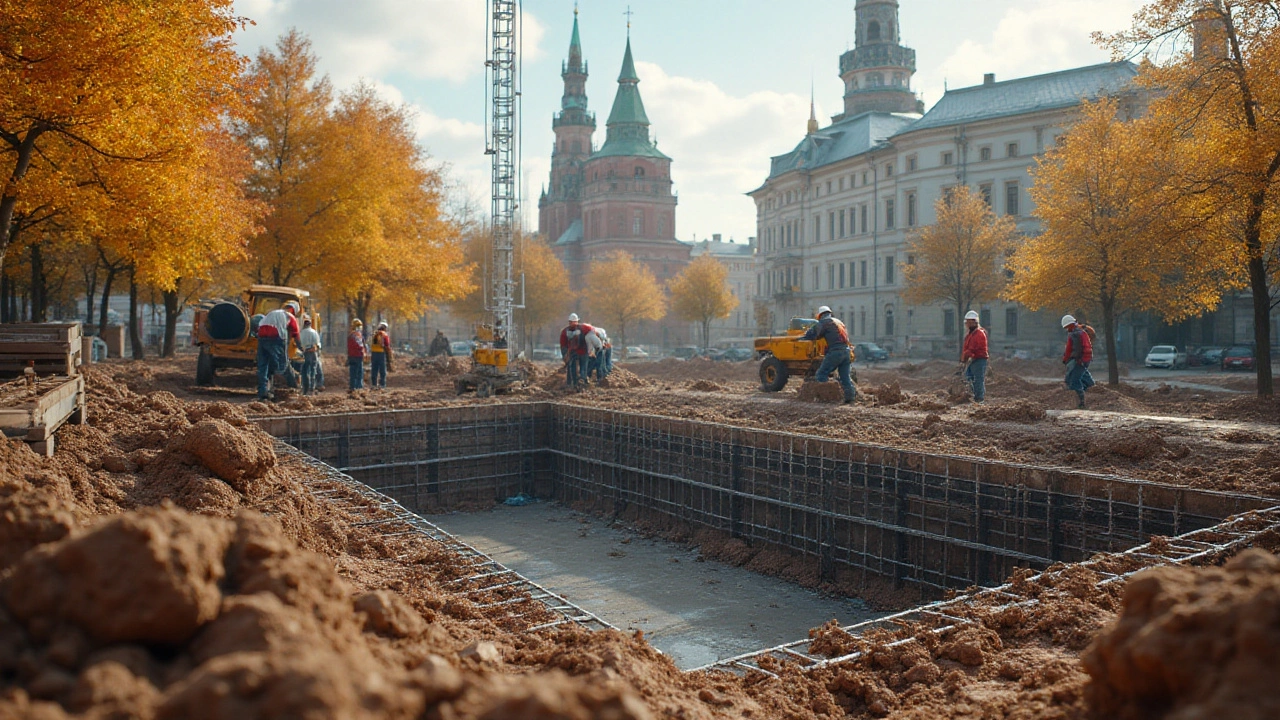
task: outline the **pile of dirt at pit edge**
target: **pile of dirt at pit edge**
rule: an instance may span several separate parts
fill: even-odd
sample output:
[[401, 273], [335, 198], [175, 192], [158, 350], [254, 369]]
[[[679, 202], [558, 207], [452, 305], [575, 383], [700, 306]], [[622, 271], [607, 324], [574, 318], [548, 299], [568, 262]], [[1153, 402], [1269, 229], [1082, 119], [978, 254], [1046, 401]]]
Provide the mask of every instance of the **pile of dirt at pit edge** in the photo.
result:
[[1000, 404], [982, 405], [976, 408], [969, 415], [977, 420], [1001, 422], [1033, 423], [1043, 421], [1047, 416], [1044, 406], [1031, 401], [1019, 399], [1009, 403]]
[[797, 399], [804, 402], [825, 403], [841, 403], [844, 398], [843, 390], [839, 383], [833, 380], [825, 382], [810, 381], [802, 382], [797, 391]]

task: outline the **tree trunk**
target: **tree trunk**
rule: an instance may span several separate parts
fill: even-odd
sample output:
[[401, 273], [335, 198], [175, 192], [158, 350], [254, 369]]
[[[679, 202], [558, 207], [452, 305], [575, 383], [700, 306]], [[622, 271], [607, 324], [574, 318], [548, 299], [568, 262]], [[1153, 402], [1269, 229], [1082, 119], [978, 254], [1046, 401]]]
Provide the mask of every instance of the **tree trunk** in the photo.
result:
[[1250, 258], [1248, 265], [1253, 304], [1255, 348], [1255, 369], [1257, 384], [1257, 393], [1259, 397], [1269, 397], [1274, 393], [1272, 369], [1270, 319], [1270, 289], [1268, 285], [1265, 263], [1261, 256], [1256, 255]]
[[102, 299], [99, 310], [99, 335], [103, 334], [107, 325], [108, 320], [109, 302], [110, 295], [114, 279], [118, 271], [116, 267], [108, 267], [102, 290]]
[[176, 325], [181, 309], [179, 305], [179, 294], [177, 288], [178, 281], [175, 285], [175, 290], [162, 292], [165, 315], [165, 327], [162, 353], [162, 357], [174, 357], [176, 350]]
[[1107, 356], [1108, 386], [1119, 386], [1119, 376], [1116, 337], [1116, 323], [1114, 301], [1102, 303], [1104, 341]]
[[130, 285], [129, 296], [129, 314], [128, 327], [133, 359], [140, 360], [145, 358], [145, 350], [141, 337], [138, 313], [138, 295], [135, 275], [136, 269], [131, 267], [128, 272]]
[[86, 304], [85, 325], [93, 325], [95, 303], [98, 265], [95, 261], [91, 273], [86, 274]]
[[703, 345], [704, 348], [709, 348], [710, 346], [709, 334], [711, 321], [705, 319], [702, 323]]
[[42, 250], [39, 242], [33, 242], [30, 246], [31, 272], [32, 322], [47, 322], [47, 289], [45, 281]]
[[620, 320], [618, 324], [619, 332], [618, 330], [618, 335], [623, 352], [625, 355], [625, 350], [628, 345], [626, 331], [626, 325], [625, 321]]
[[16, 152], [16, 162], [10, 178], [0, 194], [0, 270], [3, 270], [3, 263], [6, 252], [13, 239], [11, 231], [12, 221], [18, 198], [17, 188], [25, 176], [33, 156], [36, 139], [43, 133], [42, 129], [32, 128], [27, 131], [26, 137], [14, 148]]
[[0, 323], [6, 323], [10, 322], [9, 302], [8, 299], [10, 292], [10, 284], [7, 276], [0, 272]]

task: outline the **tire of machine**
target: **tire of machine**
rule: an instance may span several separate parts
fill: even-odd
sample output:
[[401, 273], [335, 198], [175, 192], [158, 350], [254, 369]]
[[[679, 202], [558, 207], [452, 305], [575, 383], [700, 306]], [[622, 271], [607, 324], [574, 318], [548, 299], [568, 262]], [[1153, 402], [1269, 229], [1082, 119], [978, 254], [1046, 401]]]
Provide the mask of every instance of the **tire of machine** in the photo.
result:
[[202, 346], [200, 350], [197, 362], [196, 375], [196, 384], [200, 386], [207, 386], [213, 384], [216, 374], [213, 356], [207, 347]]
[[769, 355], [761, 363], [759, 372], [763, 390], [770, 392], [777, 392], [782, 390], [787, 384], [789, 373], [786, 365], [775, 357]]
[[466, 381], [460, 378], [454, 380], [454, 386], [455, 392], [458, 396], [465, 394], [468, 388]]
[[493, 392], [493, 387], [491, 382], [487, 380], [480, 380], [476, 386], [476, 396], [479, 398], [487, 398], [491, 396]]

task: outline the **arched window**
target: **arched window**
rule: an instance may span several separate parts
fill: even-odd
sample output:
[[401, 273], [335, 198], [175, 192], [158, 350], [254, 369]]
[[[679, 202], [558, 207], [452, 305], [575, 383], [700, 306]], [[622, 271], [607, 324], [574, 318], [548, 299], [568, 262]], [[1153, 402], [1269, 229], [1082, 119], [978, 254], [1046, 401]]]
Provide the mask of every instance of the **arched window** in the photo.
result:
[[637, 165], [634, 169], [634, 176], [638, 178], [640, 177], [644, 177], [645, 173], [644, 168]]
[[867, 25], [867, 39], [871, 41], [875, 41], [880, 39], [881, 31], [879, 23], [873, 20]]
[[572, 151], [576, 154], [581, 152], [581, 146], [580, 141], [574, 140], [572, 144]]
[[894, 311], [892, 305], [887, 305], [884, 310], [884, 335], [892, 337], [894, 334]]
[[883, 86], [884, 83], [882, 75], [878, 73], [873, 73], [867, 77], [868, 86], [873, 87], [878, 87]]

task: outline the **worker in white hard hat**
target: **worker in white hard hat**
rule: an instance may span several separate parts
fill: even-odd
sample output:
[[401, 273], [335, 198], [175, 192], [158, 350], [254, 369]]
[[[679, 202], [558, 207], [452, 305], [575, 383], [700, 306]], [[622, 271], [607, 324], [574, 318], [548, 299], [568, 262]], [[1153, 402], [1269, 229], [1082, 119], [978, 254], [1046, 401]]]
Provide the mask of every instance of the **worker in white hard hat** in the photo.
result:
[[964, 365], [964, 376], [971, 389], [973, 402], [981, 404], [985, 402], [985, 376], [989, 360], [989, 349], [987, 332], [980, 324], [980, 316], [977, 311], [969, 310], [965, 316], [966, 334], [963, 343], [961, 360]]
[[568, 325], [562, 329], [560, 337], [560, 347], [566, 370], [566, 385], [571, 388], [578, 388], [586, 384], [586, 374], [588, 355], [588, 346], [585, 333], [592, 332], [593, 328], [588, 324], [580, 322], [579, 316], [575, 313], [570, 313], [568, 320]]
[[826, 305], [818, 307], [816, 315], [819, 322], [809, 328], [802, 339], [809, 340], [826, 339], [826, 348], [824, 358], [814, 378], [818, 382], [827, 382], [832, 372], [836, 372], [840, 384], [844, 393], [844, 404], [852, 404], [856, 399], [857, 394], [850, 376], [850, 370], [853, 356], [850, 348], [848, 333], [843, 323], [832, 315], [831, 309]]
[[1085, 408], [1085, 392], [1096, 383], [1088, 370], [1093, 354], [1091, 337], [1073, 315], [1067, 314], [1062, 317], [1061, 324], [1067, 335], [1067, 341], [1062, 360], [1067, 369], [1065, 379], [1066, 387], [1075, 392], [1078, 399], [1078, 408]]
[[300, 311], [299, 303], [290, 300], [278, 308], [266, 313], [259, 324], [257, 334], [257, 351], [256, 355], [258, 400], [274, 399], [274, 394], [270, 389], [275, 374], [284, 374], [288, 388], [296, 388], [298, 383], [289, 360], [287, 349], [289, 339], [298, 342], [300, 330], [296, 316]]

